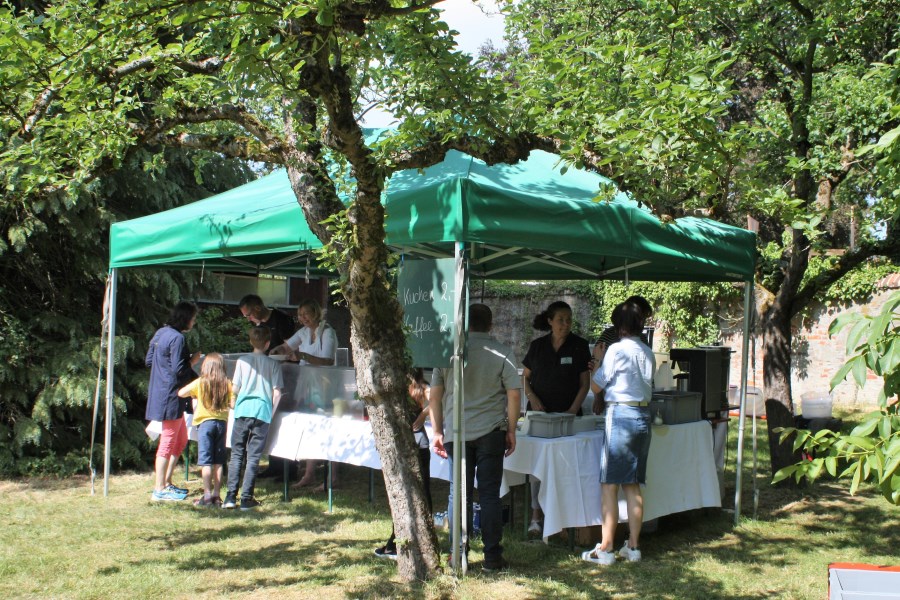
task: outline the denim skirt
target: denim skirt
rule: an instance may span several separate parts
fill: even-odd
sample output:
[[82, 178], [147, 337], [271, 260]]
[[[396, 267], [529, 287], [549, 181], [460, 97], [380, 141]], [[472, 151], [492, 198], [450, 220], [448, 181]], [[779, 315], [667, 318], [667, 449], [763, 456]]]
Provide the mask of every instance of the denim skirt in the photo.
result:
[[605, 424], [605, 441], [600, 462], [600, 483], [617, 484], [645, 483], [647, 462], [651, 438], [651, 417], [649, 408], [611, 403], [607, 405]]

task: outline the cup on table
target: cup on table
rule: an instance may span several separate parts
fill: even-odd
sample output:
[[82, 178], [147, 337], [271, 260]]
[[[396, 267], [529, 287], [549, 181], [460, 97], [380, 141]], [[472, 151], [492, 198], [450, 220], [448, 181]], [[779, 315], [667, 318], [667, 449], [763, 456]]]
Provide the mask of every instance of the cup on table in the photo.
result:
[[346, 409], [346, 401], [341, 398], [335, 398], [333, 401], [333, 416], [337, 418], [342, 417]]

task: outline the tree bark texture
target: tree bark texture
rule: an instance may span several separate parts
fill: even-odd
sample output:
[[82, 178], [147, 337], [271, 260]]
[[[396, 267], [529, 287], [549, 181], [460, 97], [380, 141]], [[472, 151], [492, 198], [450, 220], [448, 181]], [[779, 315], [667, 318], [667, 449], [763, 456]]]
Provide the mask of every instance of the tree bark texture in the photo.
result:
[[352, 343], [360, 396], [366, 401], [379, 453], [396, 535], [400, 576], [406, 580], [424, 580], [434, 575], [439, 569], [439, 549], [431, 512], [425, 499], [424, 488], [409, 418], [411, 400], [407, 393], [409, 367], [405, 351], [402, 308], [387, 280], [385, 269], [387, 249], [384, 243], [384, 212], [380, 200], [380, 189], [368, 190], [360, 188], [349, 216], [360, 242], [350, 261], [344, 293], [349, 305], [352, 318]]

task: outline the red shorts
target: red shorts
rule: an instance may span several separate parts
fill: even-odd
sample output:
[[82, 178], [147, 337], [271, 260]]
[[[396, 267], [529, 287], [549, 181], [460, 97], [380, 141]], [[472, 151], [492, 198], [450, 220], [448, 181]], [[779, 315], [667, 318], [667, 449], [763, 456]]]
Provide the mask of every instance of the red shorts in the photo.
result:
[[186, 425], [183, 418], [162, 421], [162, 432], [159, 439], [159, 444], [156, 455], [157, 457], [168, 458], [181, 455], [185, 448], [188, 441]]

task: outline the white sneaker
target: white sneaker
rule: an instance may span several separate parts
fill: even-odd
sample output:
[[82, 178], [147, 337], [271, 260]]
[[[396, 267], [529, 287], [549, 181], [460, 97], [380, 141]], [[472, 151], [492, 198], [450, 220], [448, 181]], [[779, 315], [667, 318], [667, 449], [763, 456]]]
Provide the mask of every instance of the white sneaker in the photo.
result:
[[606, 566], [614, 564], [616, 561], [616, 554], [612, 552], [601, 551], [601, 545], [597, 544], [593, 550], [587, 551], [582, 553], [582, 559], [588, 562], [591, 562], [595, 564]]
[[619, 552], [619, 556], [620, 556], [629, 562], [640, 562], [642, 557], [641, 552], [638, 548], [633, 549], [629, 547], [626, 541], [622, 548]]
[[541, 535], [543, 531], [543, 528], [538, 520], [532, 520], [528, 528], [528, 534], [535, 535]]

